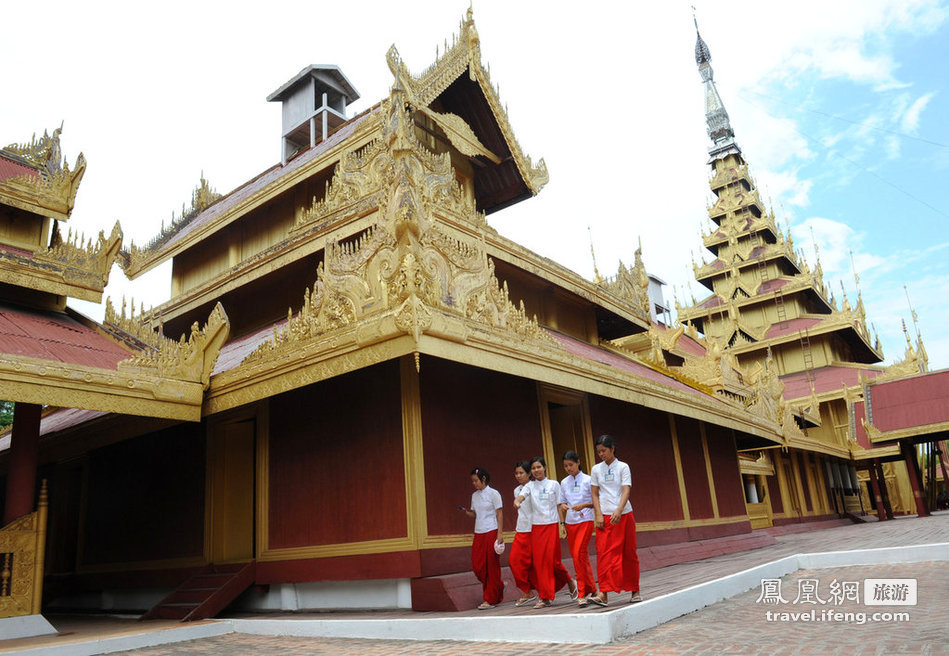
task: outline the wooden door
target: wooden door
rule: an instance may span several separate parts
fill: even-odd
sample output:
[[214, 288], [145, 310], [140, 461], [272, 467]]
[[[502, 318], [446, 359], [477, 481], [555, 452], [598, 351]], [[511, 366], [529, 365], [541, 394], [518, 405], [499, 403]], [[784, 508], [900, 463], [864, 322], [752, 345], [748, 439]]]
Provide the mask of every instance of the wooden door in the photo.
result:
[[209, 538], [209, 558], [211, 562], [218, 563], [247, 561], [254, 558], [255, 454], [255, 420], [250, 420], [218, 424], [210, 429], [208, 448]]

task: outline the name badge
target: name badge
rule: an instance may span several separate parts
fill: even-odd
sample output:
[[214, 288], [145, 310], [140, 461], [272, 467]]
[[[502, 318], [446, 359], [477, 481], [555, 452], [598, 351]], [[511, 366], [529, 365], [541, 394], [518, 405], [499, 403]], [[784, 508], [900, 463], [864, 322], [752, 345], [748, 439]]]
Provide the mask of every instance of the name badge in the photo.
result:
[[538, 499], [542, 501], [546, 501], [549, 497], [549, 493], [545, 491], [538, 493]]
[[605, 481], [612, 482], [614, 479], [614, 475], [612, 471], [608, 471], [604, 478]]
[[575, 494], [579, 494], [580, 492], [580, 486], [579, 484], [575, 484], [573, 488], [573, 493]]

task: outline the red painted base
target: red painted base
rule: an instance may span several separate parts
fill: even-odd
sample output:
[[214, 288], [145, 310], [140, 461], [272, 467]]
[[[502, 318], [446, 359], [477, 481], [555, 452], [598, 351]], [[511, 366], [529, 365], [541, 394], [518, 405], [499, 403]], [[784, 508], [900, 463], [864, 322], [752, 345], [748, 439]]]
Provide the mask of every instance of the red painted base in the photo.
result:
[[[750, 523], [746, 522], [702, 528], [707, 530], [682, 529], [659, 532], [643, 532], [638, 534], [638, 554], [642, 572], [681, 563], [768, 546], [776, 542], [775, 538], [766, 532], [750, 532]], [[436, 611], [454, 611], [474, 609], [482, 600], [481, 585], [471, 571], [412, 579], [413, 610]], [[505, 582], [505, 601], [515, 601], [520, 595], [508, 568], [504, 567], [501, 574]], [[662, 534], [670, 534], [675, 537], [684, 536], [687, 541], [668, 543]], [[572, 559], [564, 557], [564, 564], [569, 571], [574, 572]], [[724, 536], [703, 538], [702, 533], [710, 534], [724, 533]], [[595, 551], [591, 556], [591, 563], [595, 572], [596, 562]], [[648, 540], [653, 546], [643, 546], [643, 542]], [[695, 537], [689, 541], [690, 530]]]

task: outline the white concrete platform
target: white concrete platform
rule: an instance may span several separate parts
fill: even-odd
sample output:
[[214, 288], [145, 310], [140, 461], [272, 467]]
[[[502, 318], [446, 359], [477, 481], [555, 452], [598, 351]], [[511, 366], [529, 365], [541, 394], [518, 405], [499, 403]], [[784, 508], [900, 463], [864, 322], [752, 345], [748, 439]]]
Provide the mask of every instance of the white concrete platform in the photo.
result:
[[235, 631], [227, 619], [195, 625], [182, 624], [178, 627], [161, 630], [109, 637], [81, 642], [66, 642], [62, 644], [17, 650], [16, 654], [26, 656], [89, 656], [133, 650], [191, 640], [213, 637], [230, 633]]
[[6, 618], [0, 618], [0, 636], [4, 639], [15, 639], [33, 637], [53, 634], [57, 633], [56, 629], [40, 614]]
[[[442, 640], [577, 643], [607, 643], [658, 625], [759, 586], [762, 579], [783, 577], [800, 569], [817, 569], [846, 566], [937, 561], [949, 561], [949, 542], [935, 544], [793, 555], [763, 564], [740, 572], [645, 601], [635, 605], [617, 604], [615, 609], [603, 611], [592, 610], [544, 615], [542, 611], [524, 616], [390, 619], [339, 619], [325, 618], [235, 619], [229, 620], [234, 631], [247, 634], [310, 637], [334, 637], [403, 640]], [[612, 595], [613, 600], [625, 599], [627, 595]]]

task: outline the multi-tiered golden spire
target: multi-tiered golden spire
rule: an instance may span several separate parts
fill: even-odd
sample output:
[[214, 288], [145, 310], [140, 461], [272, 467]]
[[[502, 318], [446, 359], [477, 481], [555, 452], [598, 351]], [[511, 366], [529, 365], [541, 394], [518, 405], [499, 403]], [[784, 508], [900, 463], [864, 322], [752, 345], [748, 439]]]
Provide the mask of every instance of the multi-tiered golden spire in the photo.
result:
[[713, 294], [687, 308], [677, 307], [679, 320], [693, 325], [705, 334], [706, 341], [720, 348], [731, 349], [742, 365], [763, 365], [769, 348], [781, 375], [818, 368], [838, 361], [877, 362], [882, 356], [871, 344], [861, 308], [838, 311], [829, 301], [819, 265], [812, 270], [795, 251], [793, 240], [778, 228], [773, 212], [766, 208], [738, 144], [727, 112], [715, 85], [710, 52], [696, 25], [695, 61], [704, 87], [711, 173], [709, 184], [715, 198], [707, 212], [715, 227], [702, 235], [704, 245], [715, 257], [709, 262], [693, 263], [695, 278]]

